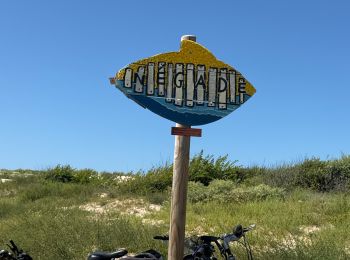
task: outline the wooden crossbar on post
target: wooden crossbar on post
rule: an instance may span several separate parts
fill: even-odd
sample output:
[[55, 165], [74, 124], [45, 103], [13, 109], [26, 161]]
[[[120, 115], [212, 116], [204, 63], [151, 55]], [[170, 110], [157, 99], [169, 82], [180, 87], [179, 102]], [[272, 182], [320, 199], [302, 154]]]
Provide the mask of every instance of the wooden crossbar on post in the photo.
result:
[[172, 127], [171, 129], [171, 133], [172, 135], [187, 136], [201, 137], [202, 135], [202, 130], [200, 129], [192, 128], [176, 127]]

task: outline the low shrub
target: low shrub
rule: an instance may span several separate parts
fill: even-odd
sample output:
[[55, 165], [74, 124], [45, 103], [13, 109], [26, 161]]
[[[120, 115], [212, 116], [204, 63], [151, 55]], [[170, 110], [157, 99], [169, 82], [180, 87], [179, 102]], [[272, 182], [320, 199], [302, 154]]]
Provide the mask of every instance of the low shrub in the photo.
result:
[[97, 171], [90, 169], [85, 169], [77, 170], [73, 168], [69, 165], [57, 165], [56, 167], [48, 169], [44, 174], [44, 178], [47, 180], [56, 182], [71, 183], [76, 183], [85, 184], [98, 181], [99, 177]]
[[350, 182], [350, 155], [337, 160], [325, 161], [320, 161], [319, 159], [313, 160], [308, 160], [304, 162], [299, 166], [300, 170], [298, 172], [296, 183], [299, 186], [310, 188], [319, 191], [323, 192], [327, 192], [332, 190], [339, 191], [344, 191], [348, 190]]
[[82, 170], [77, 170], [73, 172], [73, 182], [77, 183], [86, 184], [92, 182], [96, 182], [98, 179], [98, 173], [95, 171], [91, 169], [80, 169]]
[[237, 161], [232, 162], [228, 160], [228, 155], [220, 156], [216, 159], [211, 155], [204, 156], [202, 151], [193, 157], [190, 162], [189, 173], [189, 177], [190, 181], [199, 182], [205, 185], [209, 185], [210, 182], [216, 179], [225, 180], [231, 180], [238, 183], [242, 182], [246, 177], [241, 167], [235, 165]]
[[172, 165], [167, 165], [159, 167], [155, 167], [151, 169], [146, 173], [140, 172], [132, 174], [124, 175], [118, 175], [121, 176], [127, 176], [127, 178], [123, 180], [121, 178], [115, 179], [113, 184], [116, 188], [115, 193], [119, 194], [124, 194], [145, 195], [151, 193], [160, 193], [165, 191], [171, 186], [172, 180]]
[[267, 169], [264, 174], [260, 176], [260, 182], [273, 186], [284, 187], [290, 189], [298, 187], [307, 188], [321, 192], [340, 191], [344, 192], [349, 191], [350, 185], [350, 156], [343, 156], [342, 159], [323, 161], [318, 158], [305, 159], [303, 162], [293, 165], [286, 165], [277, 167], [273, 169]]
[[270, 186], [279, 187], [283, 187], [287, 189], [291, 189], [295, 188], [296, 184], [295, 183], [296, 176], [297, 174], [294, 166], [292, 165], [282, 165], [274, 168], [270, 168], [266, 169], [264, 173], [261, 175], [257, 176], [256, 184], [257, 183], [262, 183], [266, 184]]
[[285, 195], [284, 189], [278, 188], [274, 188], [264, 184], [259, 185], [250, 187], [238, 186], [232, 181], [216, 180], [211, 182], [208, 186], [205, 186], [201, 183], [197, 182], [190, 182], [188, 189], [188, 200], [193, 203], [200, 202], [205, 202], [214, 201], [220, 203], [227, 203], [231, 202], [240, 203], [251, 201], [259, 201], [268, 199], [272, 198], [283, 199]]
[[166, 165], [159, 167], [153, 168], [147, 172], [148, 173], [143, 176], [143, 181], [146, 186], [148, 186], [147, 190], [153, 192], [161, 192], [166, 190], [172, 183], [172, 176], [173, 168], [172, 164], [166, 164]]
[[[231, 181], [236, 184], [242, 184], [251, 186], [255, 186], [262, 183], [273, 187], [282, 187], [288, 190], [292, 190], [298, 187], [310, 189], [322, 192], [337, 191], [345, 192], [350, 190], [350, 156], [344, 156], [337, 160], [333, 160], [323, 161], [318, 158], [305, 159], [304, 161], [294, 164], [287, 164], [275, 167], [244, 167], [236, 165], [237, 161], [229, 161], [227, 155], [216, 158], [211, 155], [204, 155], [202, 151], [190, 160], [189, 173], [189, 181], [198, 182], [206, 186], [215, 180], [222, 180]], [[172, 178], [173, 164], [167, 164], [163, 166], [155, 167], [146, 172], [130, 173], [99, 173], [90, 169], [77, 170], [68, 165], [59, 165], [44, 172], [43, 176], [49, 181], [67, 183], [79, 183], [83, 184], [92, 183], [102, 186], [109, 187], [116, 187], [117, 194], [127, 193], [142, 195], [150, 193], [157, 193], [166, 191], [172, 185]], [[116, 176], [128, 176], [127, 181], [121, 181], [122, 178], [116, 180]]]
[[46, 173], [44, 173], [44, 178], [47, 180], [61, 182], [65, 183], [72, 182], [74, 173], [74, 169], [70, 167], [72, 166], [67, 165], [61, 166], [62, 165], [57, 165], [56, 167], [48, 169]]

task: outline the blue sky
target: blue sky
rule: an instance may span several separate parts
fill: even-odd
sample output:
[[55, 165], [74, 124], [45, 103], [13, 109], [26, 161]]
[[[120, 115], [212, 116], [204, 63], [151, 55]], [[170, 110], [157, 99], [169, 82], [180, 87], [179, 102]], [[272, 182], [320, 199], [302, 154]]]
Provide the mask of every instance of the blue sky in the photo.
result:
[[222, 120], [202, 127], [203, 138], [191, 138], [191, 155], [203, 149], [206, 154], [225, 155], [243, 165], [273, 165], [314, 156], [324, 159], [337, 157], [350, 153], [350, 122], [349, 117], [350, 73], [350, 1], [300, 0], [288, 1], [84, 1], [0, 1], [0, 168], [23, 168], [42, 169], [59, 164], [69, 164], [74, 167], [113, 171], [134, 171], [148, 168], [172, 161], [173, 155], [174, 137], [170, 135], [170, 128], [175, 124], [138, 106], [109, 84], [108, 79], [128, 63], [160, 53], [178, 50], [181, 36], [185, 34], [196, 34], [197, 42], [208, 48], [219, 59], [235, 67], [256, 87], [257, 93], [243, 106]]

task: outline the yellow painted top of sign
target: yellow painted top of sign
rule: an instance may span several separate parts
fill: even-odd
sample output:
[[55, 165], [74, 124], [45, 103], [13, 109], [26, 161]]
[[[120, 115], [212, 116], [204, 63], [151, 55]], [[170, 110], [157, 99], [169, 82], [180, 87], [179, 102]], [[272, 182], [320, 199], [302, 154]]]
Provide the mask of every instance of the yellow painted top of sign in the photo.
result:
[[[187, 63], [197, 65], [205, 65], [206, 71], [207, 71], [212, 67], [221, 68], [225, 68], [229, 70], [234, 70], [239, 72], [229, 65], [217, 59], [209, 50], [197, 43], [193, 41], [189, 40], [182, 40], [180, 50], [179, 52], [172, 52], [161, 54], [156, 55], [145, 59], [140, 60], [127, 66], [136, 72], [140, 65], [146, 65], [151, 62], [158, 63], [156, 62], [177, 63]], [[248, 95], [252, 96], [256, 91], [254, 87], [247, 81], [246, 82], [245, 90]], [[119, 80], [124, 80], [125, 70], [124, 68], [117, 73], [116, 78]], [[154, 74], [157, 75], [158, 71]]]

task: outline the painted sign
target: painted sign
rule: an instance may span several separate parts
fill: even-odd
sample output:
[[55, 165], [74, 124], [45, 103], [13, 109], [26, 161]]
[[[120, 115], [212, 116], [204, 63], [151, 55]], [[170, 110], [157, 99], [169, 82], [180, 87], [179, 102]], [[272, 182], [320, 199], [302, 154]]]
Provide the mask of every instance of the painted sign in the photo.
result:
[[157, 114], [170, 120], [181, 124], [190, 126], [195, 125], [201, 125], [213, 122], [220, 119], [234, 111], [250, 98], [255, 92], [255, 88], [236, 70], [232, 67], [216, 59], [214, 55], [201, 45], [193, 41], [187, 40], [182, 40], [179, 52], [173, 52], [156, 55], [151, 57], [134, 62], [119, 71], [115, 77], [111, 79], [111, 83], [113, 84], [127, 96], [143, 107], [148, 109]]

